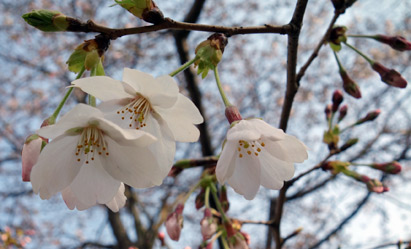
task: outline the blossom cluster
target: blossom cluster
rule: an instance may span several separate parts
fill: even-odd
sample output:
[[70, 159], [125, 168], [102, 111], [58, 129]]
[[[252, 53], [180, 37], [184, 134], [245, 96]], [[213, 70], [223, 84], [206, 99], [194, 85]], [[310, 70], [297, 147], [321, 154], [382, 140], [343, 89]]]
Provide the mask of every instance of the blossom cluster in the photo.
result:
[[199, 138], [199, 132], [195, 125], [204, 122], [200, 112], [191, 101], [180, 93], [176, 82], [169, 76], [154, 78], [150, 75], [136, 70], [125, 68], [122, 81], [118, 81], [106, 76], [99, 76], [84, 78], [72, 82], [72, 87], [78, 88], [102, 101], [97, 107], [83, 104], [79, 104], [61, 118], [56, 124], [43, 127], [37, 131], [39, 137], [52, 140], [42, 150], [38, 139], [27, 142], [23, 153], [23, 179], [31, 181], [34, 192], [39, 194], [42, 199], [47, 199], [61, 191], [64, 200], [69, 208], [83, 210], [97, 204], [106, 204], [113, 212], [125, 205], [124, 184], [137, 188], [144, 188], [160, 185], [170, 170], [174, 159], [176, 141], [193, 142]]

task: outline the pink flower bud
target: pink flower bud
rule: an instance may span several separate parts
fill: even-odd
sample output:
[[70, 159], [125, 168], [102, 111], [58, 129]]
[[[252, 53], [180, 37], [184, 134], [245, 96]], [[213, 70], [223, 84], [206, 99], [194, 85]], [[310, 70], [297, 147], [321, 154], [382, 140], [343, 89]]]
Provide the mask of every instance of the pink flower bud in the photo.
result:
[[342, 103], [343, 99], [343, 95], [341, 91], [339, 90], [335, 90], [337, 91], [334, 91], [332, 98], [332, 103], [333, 103], [332, 107], [332, 111], [333, 113], [337, 112], [340, 104]]
[[204, 211], [204, 216], [200, 223], [201, 225], [201, 231], [203, 238], [203, 240], [207, 240], [211, 238], [215, 233], [217, 230], [217, 224], [214, 219], [209, 208], [206, 208]]
[[353, 97], [358, 99], [361, 98], [361, 92], [359, 87], [349, 76], [346, 72], [347, 71], [340, 71], [340, 75], [343, 81], [343, 87], [344, 91]]
[[195, 206], [197, 210], [198, 210], [204, 206], [205, 204], [205, 189], [203, 188], [202, 187], [200, 193], [196, 196], [195, 201]]
[[375, 179], [371, 179], [366, 183], [367, 187], [370, 192], [380, 193], [387, 192], [389, 190], [388, 187], [384, 186], [379, 180]]
[[340, 147], [340, 151], [344, 151], [356, 144], [359, 140], [358, 138], [352, 138], [354, 139], [349, 139], [345, 144]]
[[164, 242], [165, 236], [164, 232], [159, 232], [157, 236], [157, 237], [160, 241], [161, 242], [161, 246], [165, 246], [165, 240]]
[[372, 63], [372, 69], [378, 73], [380, 74], [381, 80], [387, 84], [395, 87], [404, 88], [407, 86], [407, 81], [402, 77], [400, 73], [393, 69], [389, 69], [377, 62]]
[[236, 106], [228, 106], [225, 110], [225, 115], [229, 123], [231, 124], [232, 122], [242, 120], [241, 114]]
[[181, 229], [183, 228], [183, 218], [182, 213], [184, 208], [184, 204], [178, 204], [174, 212], [170, 214], [169, 215], [166, 220], [165, 224], [166, 228], [166, 230], [170, 238], [175, 241], [178, 241], [181, 233]]
[[381, 110], [379, 109], [372, 111], [368, 113], [367, 114], [367, 115], [356, 122], [356, 125], [358, 125], [366, 122], [375, 120], [380, 114], [381, 112]]
[[401, 172], [402, 168], [400, 164], [396, 161], [392, 161], [394, 162], [380, 163], [378, 163], [372, 164], [372, 168], [382, 171], [389, 174], [397, 174]]
[[22, 150], [22, 180], [26, 182], [30, 181], [30, 177], [31, 171], [33, 167], [36, 163], [40, 154], [42, 146], [43, 140], [43, 139], [36, 134], [32, 135], [27, 138]]
[[406, 40], [404, 37], [400, 36], [389, 36], [381, 35], [377, 35], [373, 37], [373, 38], [378, 41], [386, 44], [396, 50], [401, 51], [411, 50], [411, 42]]
[[339, 122], [344, 119], [344, 118], [346, 115], [348, 110], [348, 106], [346, 105], [342, 105], [344, 106], [340, 107], [339, 112], [338, 122]]

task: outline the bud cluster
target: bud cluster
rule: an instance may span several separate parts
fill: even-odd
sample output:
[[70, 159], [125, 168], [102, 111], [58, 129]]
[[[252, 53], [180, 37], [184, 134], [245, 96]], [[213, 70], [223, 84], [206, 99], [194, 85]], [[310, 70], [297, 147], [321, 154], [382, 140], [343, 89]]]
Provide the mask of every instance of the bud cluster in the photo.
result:
[[380, 63], [373, 60], [368, 57], [358, 49], [347, 43], [347, 37], [362, 38], [370, 38], [386, 44], [399, 51], [404, 51], [411, 50], [411, 42], [407, 41], [404, 37], [398, 36], [393, 36], [377, 35], [373, 36], [359, 35], [346, 35], [347, 28], [344, 26], [336, 26], [331, 31], [327, 41], [334, 52], [335, 57], [339, 67], [339, 73], [343, 82], [343, 88], [347, 93], [356, 98], [361, 98], [361, 93], [357, 84], [349, 76], [342, 65], [336, 53], [341, 50], [341, 43], [343, 43], [354, 51], [368, 61], [372, 69], [380, 75], [381, 81], [393, 87], [404, 88], [407, 86], [407, 81], [396, 70], [387, 68]]
[[334, 175], [338, 175], [336, 174], [342, 173], [347, 176], [352, 178], [355, 180], [365, 184], [368, 190], [371, 192], [381, 193], [389, 191], [389, 188], [380, 181], [376, 179], [372, 179], [365, 175], [360, 174], [357, 172], [349, 169], [349, 165], [354, 165], [358, 166], [360, 165], [367, 166], [371, 168], [376, 169], [388, 174], [397, 174], [401, 172], [401, 165], [396, 161], [385, 163], [360, 164], [355, 164], [350, 162], [340, 161], [327, 161], [322, 164], [321, 167], [324, 171], [330, 171]]

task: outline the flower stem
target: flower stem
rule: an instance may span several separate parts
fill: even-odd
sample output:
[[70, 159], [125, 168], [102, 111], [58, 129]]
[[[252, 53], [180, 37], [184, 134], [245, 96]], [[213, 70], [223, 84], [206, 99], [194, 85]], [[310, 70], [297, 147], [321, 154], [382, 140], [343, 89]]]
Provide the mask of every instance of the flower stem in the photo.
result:
[[360, 55], [372, 65], [374, 64], [374, 61], [368, 57], [360, 51], [351, 45], [346, 42], [344, 42], [344, 44], [353, 50]]
[[230, 249], [230, 248], [226, 239], [224, 236], [221, 236], [221, 239], [223, 246], [224, 249]]
[[[55, 123], [55, 121], [65, 103], [72, 92], [74, 88], [72, 87], [70, 87], [61, 101], [53, 113], [49, 118], [49, 123], [50, 125]], [[81, 78], [85, 70], [84, 65], [83, 67], [77, 75], [76, 78], [77, 79]]]
[[233, 105], [229, 102], [229, 101], [225, 94], [224, 89], [223, 91], [222, 86], [219, 76], [217, 66], [214, 69], [214, 73], [216, 81], [216, 83], [218, 87], [220, 94], [225, 105], [225, 107], [228, 107]]
[[334, 50], [333, 52], [338, 65], [340, 72], [345, 72], [345, 70], [341, 63], [341, 62], [336, 52]]
[[205, 190], [205, 206], [206, 208], [210, 208], [209, 198], [210, 194], [210, 188], [208, 185]]
[[217, 190], [214, 184], [211, 183], [209, 186], [215, 202], [217, 208], [221, 215], [223, 222], [228, 222], [229, 220], [226, 216], [224, 211], [222, 207], [219, 199], [217, 195]]
[[360, 38], [368, 38], [375, 39], [375, 36], [367, 35], [346, 35], [347, 37]]
[[169, 76], [173, 77], [182, 71], [183, 71], [193, 64], [198, 58], [197, 56], [195, 57], [181, 66], [177, 69], [168, 75], [171, 75]]
[[184, 197], [183, 202], [184, 203], [185, 203], [194, 191], [201, 185], [201, 181], [200, 181], [194, 185]]

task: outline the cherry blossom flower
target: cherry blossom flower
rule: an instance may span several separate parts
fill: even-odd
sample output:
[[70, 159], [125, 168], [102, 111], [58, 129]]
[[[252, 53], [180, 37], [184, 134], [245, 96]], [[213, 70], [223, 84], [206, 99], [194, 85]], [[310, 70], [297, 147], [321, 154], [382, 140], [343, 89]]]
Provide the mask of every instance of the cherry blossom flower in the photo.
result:
[[186, 97], [180, 93], [177, 84], [172, 77], [167, 75], [155, 78], [148, 74], [133, 69], [125, 68], [122, 81], [118, 81], [106, 76], [99, 76], [80, 79], [72, 82], [73, 85], [94, 96], [104, 102], [98, 107], [107, 114], [106, 118], [118, 124], [124, 128], [140, 129], [154, 135], [159, 141], [149, 146], [149, 148], [154, 154], [163, 156], [157, 158], [163, 170], [164, 178], [168, 173], [173, 163], [175, 151], [175, 141], [186, 142], [194, 142], [198, 140], [199, 132], [195, 125], [203, 122], [203, 119], [199, 111], [193, 103]]
[[207, 207], [204, 211], [204, 216], [202, 220], [200, 221], [201, 227], [201, 233], [203, 237], [203, 240], [207, 240], [209, 239], [216, 233], [218, 226], [212, 215], [211, 210], [208, 208]]
[[240, 120], [233, 123], [227, 134], [227, 139], [217, 164], [216, 175], [218, 180], [222, 185], [226, 182], [238, 193], [242, 195], [248, 200], [253, 199], [258, 191], [260, 185], [270, 189], [278, 189], [282, 188], [284, 181], [289, 180], [294, 176], [294, 167], [293, 163], [302, 162], [308, 157], [306, 146], [295, 137], [284, 133], [281, 129], [274, 128], [265, 122], [259, 119], [251, 119], [249, 120]]
[[45, 146], [31, 172], [31, 181], [34, 192], [39, 194], [42, 199], [47, 199], [61, 191], [68, 208], [84, 209], [97, 204], [105, 204], [114, 210], [123, 205], [124, 188], [122, 182], [137, 188], [143, 188], [161, 184], [163, 179], [159, 167], [156, 163], [155, 157], [146, 147], [157, 139], [146, 132], [122, 128], [108, 120], [104, 119], [104, 114], [96, 108], [80, 103], [60, 119], [56, 124], [41, 128], [36, 133], [43, 137], [51, 139], [50, 143]]

